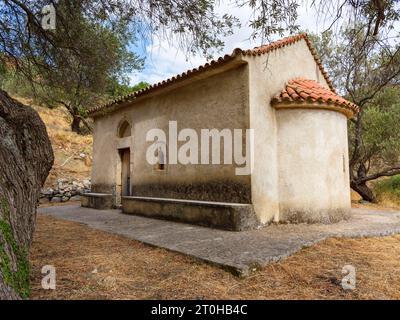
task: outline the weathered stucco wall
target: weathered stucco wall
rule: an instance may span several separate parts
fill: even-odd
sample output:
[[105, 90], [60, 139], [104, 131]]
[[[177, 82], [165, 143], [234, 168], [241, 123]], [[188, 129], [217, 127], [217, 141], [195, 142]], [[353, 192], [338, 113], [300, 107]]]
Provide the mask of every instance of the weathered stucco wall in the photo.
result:
[[[158, 171], [146, 161], [146, 149], [152, 144], [146, 141], [146, 134], [150, 129], [159, 128], [168, 133], [168, 121], [177, 121], [178, 131], [185, 128], [191, 128], [197, 130], [200, 139], [200, 129], [241, 129], [246, 130], [249, 126], [248, 101], [248, 72], [247, 65], [242, 65], [234, 69], [228, 70], [203, 80], [194, 81], [186, 86], [167, 92], [148, 97], [107, 115], [95, 118], [94, 137], [94, 161], [92, 177], [93, 188], [95, 192], [112, 192], [118, 179], [119, 156], [117, 150], [117, 146], [120, 141], [117, 137], [117, 128], [122, 119], [126, 119], [132, 123], [132, 137], [125, 139], [124, 146], [128, 145], [131, 138], [131, 175], [132, 195], [140, 196], [230, 202], [251, 203], [250, 176], [235, 176], [235, 165], [180, 165], [167, 165], [165, 171]], [[180, 141], [177, 148], [185, 143]]]
[[93, 155], [92, 178], [92, 192], [101, 193], [115, 193], [116, 174], [115, 172], [117, 164], [117, 158], [118, 154], [117, 149], [117, 130], [118, 122], [114, 116], [109, 115], [101, 118], [96, 118], [94, 122], [93, 133]]
[[326, 82], [304, 40], [264, 55], [245, 57], [249, 64], [249, 74], [250, 84], [249, 88], [250, 114], [250, 127], [254, 129], [254, 143], [255, 147], [254, 160], [254, 169], [251, 182], [252, 190], [252, 200], [255, 211], [263, 223], [279, 220], [279, 204], [280, 200], [279, 187], [279, 169], [277, 131], [275, 111], [270, 104], [271, 99], [283, 89], [288, 81], [297, 77], [302, 77], [317, 81], [327, 86]]
[[279, 184], [280, 206], [280, 220], [296, 222], [333, 222], [343, 219], [347, 214], [350, 207], [350, 197], [348, 163], [347, 120], [346, 116], [338, 112], [323, 110], [286, 109], [277, 110], [278, 137]]

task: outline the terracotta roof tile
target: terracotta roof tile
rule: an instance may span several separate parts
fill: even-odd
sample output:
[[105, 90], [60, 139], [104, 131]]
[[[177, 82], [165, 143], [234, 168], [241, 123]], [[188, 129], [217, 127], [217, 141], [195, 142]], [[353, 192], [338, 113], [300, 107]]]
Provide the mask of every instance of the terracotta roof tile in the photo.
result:
[[193, 76], [199, 73], [232, 60], [236, 57], [241, 55], [244, 56], [257, 56], [268, 53], [303, 40], [305, 41], [313, 56], [316, 63], [329, 86], [332, 91], [336, 92], [316, 53], [306, 33], [303, 33], [298, 35], [287, 37], [274, 42], [247, 50], [243, 50], [239, 48], [234, 49], [232, 53], [211, 61], [203, 65], [170, 78], [149, 86], [143, 89], [125, 96], [119, 97], [105, 104], [87, 110], [89, 115], [93, 114], [99, 111], [128, 101], [132, 101], [137, 98], [153, 91], [167, 86], [171, 84]]
[[[311, 101], [320, 105], [320, 107], [324, 108], [323, 104], [331, 104], [338, 108], [342, 108], [344, 113], [349, 116], [356, 114], [359, 110], [358, 106], [338, 95], [334, 92], [318, 83], [318, 81], [301, 78], [297, 78], [288, 82], [284, 90], [272, 99], [271, 104], [276, 107], [280, 104], [293, 104], [293, 106], [301, 106], [301, 104], [306, 104]], [[338, 109], [339, 112], [342, 109]]]

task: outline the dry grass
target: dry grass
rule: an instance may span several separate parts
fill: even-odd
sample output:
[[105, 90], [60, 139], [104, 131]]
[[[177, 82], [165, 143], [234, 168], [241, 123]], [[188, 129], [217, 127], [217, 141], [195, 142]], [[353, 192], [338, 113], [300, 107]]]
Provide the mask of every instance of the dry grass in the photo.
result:
[[[125, 238], [89, 228], [81, 224], [59, 220], [51, 217], [39, 216], [37, 229], [31, 253], [32, 268], [31, 277], [33, 290], [32, 299], [223, 299], [400, 299], [400, 236], [364, 239], [330, 239], [312, 247], [305, 249], [283, 261], [272, 264], [248, 278], [240, 279], [223, 270], [183, 255], [152, 247]], [[41, 266], [50, 264], [57, 268], [57, 289], [53, 291], [46, 291], [40, 288], [41, 276]], [[341, 288], [340, 283], [342, 266], [350, 264], [356, 267], [357, 275], [357, 288], [353, 291], [346, 291]]]
[[399, 211], [400, 207], [400, 206], [393, 203], [383, 201], [381, 202], [376, 203], [372, 203], [366, 202], [367, 203], [352, 202], [351, 207], [354, 208], [362, 208], [369, 209], [374, 210], [372, 209], [390, 211], [394, 212], [395, 211]]
[[393, 197], [392, 195], [388, 194], [383, 194], [379, 196], [378, 201], [379, 205], [384, 207], [393, 209], [398, 210], [400, 210], [400, 204], [399, 199]]
[[398, 176], [393, 176], [388, 178], [384, 178], [380, 179], [374, 183], [374, 189], [375, 189], [378, 202], [392, 208], [400, 209], [400, 175], [396, 175]]
[[391, 211], [396, 210], [400, 210], [400, 203], [398, 199], [394, 199], [392, 195], [389, 193], [383, 193], [379, 195], [377, 199], [378, 203], [360, 203], [358, 202], [363, 198], [354, 191], [352, 189], [351, 192], [352, 207], [357, 208], [377, 209], [380, 210], [382, 209]]

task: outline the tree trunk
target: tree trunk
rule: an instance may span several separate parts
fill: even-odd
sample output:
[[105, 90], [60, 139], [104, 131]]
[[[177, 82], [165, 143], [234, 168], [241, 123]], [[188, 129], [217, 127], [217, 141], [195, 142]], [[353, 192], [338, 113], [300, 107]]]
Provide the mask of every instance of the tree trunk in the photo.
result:
[[73, 120], [71, 126], [71, 127], [72, 132], [79, 133], [77, 134], [82, 134], [82, 131], [80, 126], [81, 122], [81, 118], [78, 116], [73, 116]]
[[52, 149], [45, 126], [36, 111], [29, 107], [23, 105], [9, 97], [7, 93], [0, 89], [0, 299], [17, 299], [29, 297], [29, 267], [28, 256], [35, 225], [36, 215], [36, 209], [41, 189], [53, 164], [54, 158]]
[[373, 192], [367, 185], [364, 181], [364, 183], [357, 183], [356, 181], [352, 181], [351, 184], [351, 188], [359, 194], [363, 199], [364, 200], [374, 203], [378, 202], [377, 201], [375, 196]]
[[[76, 133], [81, 135], [85, 135], [90, 133], [91, 131], [92, 133], [92, 128], [90, 125], [86, 120], [86, 119], [80, 116], [73, 116], [73, 120], [71, 126], [71, 130]], [[80, 125], [83, 124], [82, 126]]]

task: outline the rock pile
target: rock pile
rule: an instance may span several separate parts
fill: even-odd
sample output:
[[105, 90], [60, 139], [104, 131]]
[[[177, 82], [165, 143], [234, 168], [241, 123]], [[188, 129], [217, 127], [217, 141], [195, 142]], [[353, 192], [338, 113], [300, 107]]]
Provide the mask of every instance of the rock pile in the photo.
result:
[[73, 180], [71, 181], [67, 179], [61, 178], [63, 179], [58, 179], [56, 185], [52, 188], [45, 188], [41, 190], [40, 203], [46, 203], [50, 202], [55, 203], [59, 202], [76, 201], [80, 201], [80, 195], [84, 193], [90, 192], [91, 188], [91, 179], [85, 179], [81, 181]]

